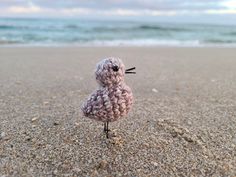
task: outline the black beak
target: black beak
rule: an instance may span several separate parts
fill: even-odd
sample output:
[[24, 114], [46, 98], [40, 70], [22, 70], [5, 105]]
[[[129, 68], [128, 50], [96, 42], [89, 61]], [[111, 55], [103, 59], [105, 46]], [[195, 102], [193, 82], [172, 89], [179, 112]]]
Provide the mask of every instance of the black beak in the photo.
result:
[[137, 73], [131, 70], [133, 70], [137, 69], [134, 67], [130, 68], [125, 70], [125, 74], [135, 74]]

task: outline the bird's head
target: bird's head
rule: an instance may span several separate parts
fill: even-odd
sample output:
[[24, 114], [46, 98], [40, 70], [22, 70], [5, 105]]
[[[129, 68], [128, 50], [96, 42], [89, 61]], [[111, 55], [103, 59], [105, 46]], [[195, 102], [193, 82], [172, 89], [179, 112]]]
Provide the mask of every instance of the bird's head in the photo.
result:
[[135, 69], [136, 68], [132, 68], [125, 70], [125, 67], [121, 59], [117, 58], [110, 57], [103, 60], [98, 63], [97, 66], [95, 73], [97, 82], [101, 85], [103, 86], [108, 85], [115, 85], [120, 83], [124, 81], [124, 75], [127, 74], [131, 74], [129, 73], [135, 74], [135, 72], [131, 71]]

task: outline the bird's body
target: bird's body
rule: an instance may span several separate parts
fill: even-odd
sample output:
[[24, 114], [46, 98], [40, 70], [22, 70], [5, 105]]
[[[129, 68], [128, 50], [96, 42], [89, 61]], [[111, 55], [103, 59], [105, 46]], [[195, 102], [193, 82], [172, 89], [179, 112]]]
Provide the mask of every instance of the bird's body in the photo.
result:
[[127, 69], [129, 70], [125, 72], [125, 67], [123, 63], [120, 59], [116, 58], [107, 58], [98, 63], [95, 74], [96, 75], [96, 79], [100, 87], [92, 93], [88, 99], [83, 105], [82, 110], [85, 116], [92, 119], [104, 122], [105, 124], [104, 131], [106, 131], [108, 136], [108, 123], [115, 121], [127, 115], [132, 105], [133, 101], [133, 97], [131, 89], [126, 85], [124, 81], [124, 77], [125, 73], [135, 73], [130, 71], [136, 68]]
[[114, 86], [108, 87], [101, 87], [98, 89], [93, 93], [92, 94], [84, 105], [83, 110], [85, 116], [90, 118], [96, 120], [104, 122], [112, 122], [117, 120], [121, 117], [123, 117], [127, 114], [130, 109], [133, 102], [133, 98], [131, 90], [125, 83], [122, 83], [122, 84]]

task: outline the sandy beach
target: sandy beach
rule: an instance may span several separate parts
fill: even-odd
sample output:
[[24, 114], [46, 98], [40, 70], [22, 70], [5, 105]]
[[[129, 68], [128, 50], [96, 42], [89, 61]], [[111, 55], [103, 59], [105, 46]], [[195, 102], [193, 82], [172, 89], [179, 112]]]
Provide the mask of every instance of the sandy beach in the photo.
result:
[[[200, 47], [198, 48], [170, 47], [17, 47], [1, 47], [0, 52], [0, 176], [132, 176], [236, 176], [236, 48], [229, 48]], [[121, 57], [127, 68], [136, 66], [137, 75], [126, 75], [126, 83], [132, 88], [135, 100], [132, 110], [126, 118], [110, 124], [112, 138], [107, 139], [103, 131], [103, 124], [83, 117], [80, 107], [90, 94], [97, 86], [94, 76], [95, 65], [99, 60], [110, 56]]]

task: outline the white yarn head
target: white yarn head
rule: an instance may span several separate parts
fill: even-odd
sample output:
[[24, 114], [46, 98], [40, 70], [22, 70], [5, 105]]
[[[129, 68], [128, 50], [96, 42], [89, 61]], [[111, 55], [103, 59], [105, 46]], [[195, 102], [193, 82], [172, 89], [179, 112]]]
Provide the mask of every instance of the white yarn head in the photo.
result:
[[97, 82], [102, 86], [107, 86], [116, 85], [124, 81], [125, 69], [125, 67], [122, 61], [118, 58], [109, 57], [111, 58], [107, 58], [98, 63], [96, 69], [95, 73]]

